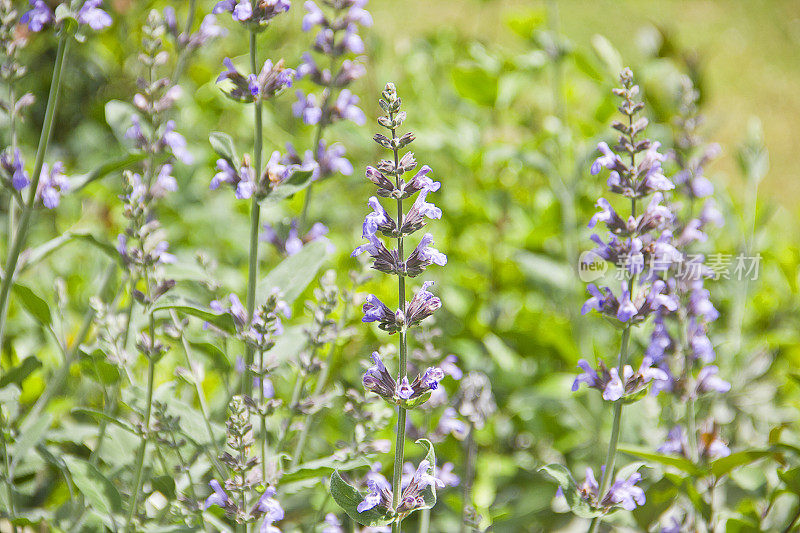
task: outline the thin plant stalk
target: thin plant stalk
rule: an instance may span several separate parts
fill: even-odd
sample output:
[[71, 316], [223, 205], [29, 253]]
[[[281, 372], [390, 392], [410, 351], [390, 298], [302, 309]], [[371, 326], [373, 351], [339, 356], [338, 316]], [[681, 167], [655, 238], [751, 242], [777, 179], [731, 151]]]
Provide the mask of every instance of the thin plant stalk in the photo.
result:
[[[623, 399], [618, 399], [614, 405], [614, 416], [612, 426], [612, 432], [606, 457], [605, 464], [599, 487], [598, 494], [601, 501], [608, 489], [613, 478], [617, 448], [621, 426]], [[629, 325], [623, 330], [618, 362], [618, 371], [621, 372], [627, 360], [631, 327]], [[593, 519], [590, 526], [590, 533], [596, 533], [603, 518], [599, 516]]]
[[[253, 319], [255, 308], [256, 288], [258, 269], [259, 230], [260, 212], [260, 206], [255, 194], [251, 201], [250, 242], [247, 294], [246, 303], [249, 323]], [[262, 106], [260, 98], [254, 101], [254, 170], [256, 179], [260, 178], [261, 173], [263, 134], [262, 119]], [[246, 363], [243, 375], [243, 389], [249, 395], [252, 391], [252, 380], [250, 376], [250, 367], [253, 363], [254, 353], [253, 348], [248, 346], [246, 350]], [[251, 70], [256, 77], [259, 73], [257, 66], [257, 33], [251, 30], [249, 43]]]
[[[604, 467], [598, 492], [598, 500], [602, 501], [610, 485], [614, 475], [614, 469], [621, 425], [622, 411], [624, 403], [622, 397], [614, 403], [614, 415], [612, 425], [612, 431]], [[632, 324], [628, 323], [623, 331], [621, 341], [617, 369], [621, 376], [629, 354], [629, 343]], [[591, 521], [589, 531], [593, 533], [597, 532], [603, 517], [598, 515]], [[635, 275], [628, 278], [628, 291], [632, 300], [634, 299], [633, 290], [636, 277]], [[637, 199], [631, 197], [631, 217], [635, 218], [637, 214]], [[630, 167], [635, 169], [635, 156], [633, 151], [630, 155]], [[629, 127], [633, 127], [633, 117], [629, 115]], [[633, 139], [631, 135], [630, 141], [633, 146]]]
[[153, 388], [155, 369], [155, 359], [151, 356], [148, 360], [148, 371], [145, 416], [143, 426], [144, 435], [137, 452], [137, 458], [136, 462], [137, 466], [134, 490], [132, 494], [132, 501], [130, 507], [126, 525], [126, 531], [134, 531], [133, 527], [133, 519], [137, 509], [139, 493], [141, 489], [147, 443], [149, 439], [149, 426], [152, 407]]
[[[10, 463], [10, 459], [4, 435], [0, 435], [0, 446], [2, 446], [2, 451], [4, 459], [5, 477], [7, 494], [7, 498], [9, 509], [10, 518], [12, 519], [16, 517], [15, 499], [13, 484], [13, 475]], [[6, 432], [6, 421], [1, 408], [0, 411], [0, 431]], [[7, 424], [9, 433], [11, 428], [10, 419]]]
[[[300, 463], [314, 415], [306, 415], [306, 419], [298, 439], [292, 458], [291, 467], [295, 467]], [[331, 367], [337, 348], [336, 342], [333, 342], [328, 353], [325, 364], [322, 369], [316, 383], [313, 394], [314, 397], [319, 396], [322, 392], [327, 382]], [[338, 330], [342, 331], [347, 323], [352, 302], [351, 297], [346, 300], [340, 319]]]
[[[405, 432], [406, 424], [406, 409], [398, 405], [398, 413], [393, 478], [393, 508], [397, 508], [400, 504], [401, 488], [401, 481], [404, 457]], [[399, 356], [398, 383], [407, 375], [407, 331], [405, 327], [399, 332]], [[403, 199], [397, 198], [397, 226], [399, 233], [397, 240], [400, 265], [404, 262], [403, 239], [402, 229], [403, 223]], [[398, 273], [398, 306], [404, 317], [406, 313], [405, 276]], [[393, 533], [401, 533], [401, 520], [399, 516], [392, 526]], [[398, 147], [394, 144], [393, 152], [395, 169], [399, 167]], [[396, 174], [396, 181], [398, 189], [400, 188], [400, 175]], [[392, 139], [396, 140], [396, 128], [392, 128]], [[391, 121], [394, 117], [394, 113], [389, 113]]]
[[20, 254], [26, 242], [35, 206], [36, 195], [45, 156], [52, 133], [63, 69], [70, 36], [65, 30], [60, 37], [46, 109], [35, 160], [33, 172], [26, 202], [23, 207], [21, 217], [16, 231], [13, 240], [3, 272], [4, 276], [0, 288], [0, 346], [3, 345], [10, 293]]
[[471, 500], [472, 485], [474, 480], [475, 462], [477, 455], [477, 448], [474, 436], [474, 425], [469, 421], [469, 431], [467, 441], [466, 463], [462, 498], [461, 524], [460, 529], [461, 533], [466, 533], [468, 530], [467, 524], [468, 512]]

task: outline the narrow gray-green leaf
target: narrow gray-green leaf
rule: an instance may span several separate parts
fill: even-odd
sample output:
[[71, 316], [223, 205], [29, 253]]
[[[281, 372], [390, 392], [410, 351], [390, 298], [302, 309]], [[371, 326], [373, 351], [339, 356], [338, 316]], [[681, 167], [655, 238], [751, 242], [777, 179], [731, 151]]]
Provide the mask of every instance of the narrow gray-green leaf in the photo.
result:
[[273, 289], [277, 288], [281, 291], [282, 299], [291, 304], [316, 277], [317, 273], [326, 259], [327, 243], [315, 241], [304, 245], [300, 252], [285, 259], [258, 283], [256, 305], [265, 300]]
[[13, 292], [16, 298], [25, 309], [29, 313], [41, 324], [47, 326], [52, 322], [52, 318], [49, 306], [45, 300], [36, 294], [28, 287], [15, 282], [13, 288]]
[[49, 413], [44, 413], [31, 422], [24, 424], [21, 430], [21, 434], [12, 447], [10, 452], [11, 460], [11, 470], [13, 471], [19, 463], [27, 454], [29, 450], [36, 446], [45, 435], [51, 423], [52, 417]]
[[222, 132], [214, 131], [209, 136], [209, 142], [216, 153], [222, 157], [238, 165], [238, 160], [233, 140], [231, 136]]
[[97, 511], [107, 515], [119, 513], [122, 511], [122, 498], [113, 483], [108, 479], [93, 465], [81, 459], [67, 455], [64, 459], [71, 474], [74, 483], [92, 507]]
[[305, 189], [311, 185], [312, 181], [312, 171], [295, 171], [288, 180], [282, 183], [277, 187], [267, 196], [266, 200], [270, 202], [275, 202], [289, 197]]

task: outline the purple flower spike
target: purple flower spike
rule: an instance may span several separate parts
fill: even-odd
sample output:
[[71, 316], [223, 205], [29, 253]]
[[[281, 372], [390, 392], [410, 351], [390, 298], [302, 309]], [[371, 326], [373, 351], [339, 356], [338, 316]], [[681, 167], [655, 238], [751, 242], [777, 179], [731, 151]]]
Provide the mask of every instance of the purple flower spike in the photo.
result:
[[86, 0], [78, 13], [77, 18], [79, 23], [89, 25], [93, 30], [97, 31], [112, 25], [112, 19], [110, 15], [98, 7], [102, 4], [102, 0]]

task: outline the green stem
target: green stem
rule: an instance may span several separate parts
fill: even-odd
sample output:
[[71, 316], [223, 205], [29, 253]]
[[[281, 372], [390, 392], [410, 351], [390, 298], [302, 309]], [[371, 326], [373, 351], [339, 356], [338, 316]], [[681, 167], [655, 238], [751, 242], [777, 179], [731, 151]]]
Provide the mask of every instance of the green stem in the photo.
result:
[[[248, 322], [252, 321], [255, 309], [256, 286], [258, 271], [258, 256], [260, 208], [256, 194], [254, 194], [251, 203], [250, 240], [250, 247], [248, 273], [247, 302]], [[259, 98], [254, 103], [254, 119], [255, 123], [254, 140], [254, 165], [255, 179], [259, 181], [261, 174], [263, 135], [262, 118], [262, 105]], [[252, 347], [248, 346], [247, 351], [245, 370], [243, 374], [243, 389], [248, 395], [252, 393], [252, 379], [250, 375], [250, 367], [253, 363], [254, 351]], [[250, 57], [251, 69], [254, 74], [258, 76], [257, 57], [257, 44], [255, 31], [250, 32]]]
[[[199, 376], [195, 373], [193, 364], [192, 351], [179, 320], [175, 311], [171, 309], [170, 314], [174, 327], [178, 330], [184, 353], [184, 360], [187, 366], [187, 370], [191, 373], [200, 408], [209, 437], [209, 439], [215, 451], [215, 457], [220, 456], [222, 452], [217, 441], [214, 436], [206, 398], [201, 384], [199, 380]], [[214, 465], [218, 473], [224, 478], [227, 474], [225, 470], [216, 459]]]
[[474, 426], [470, 421], [469, 426], [469, 431], [467, 443], [467, 453], [462, 499], [462, 503], [461, 524], [460, 529], [461, 533], [466, 533], [468, 529], [467, 524], [467, 517], [468, 511], [471, 506], [471, 499], [472, 485], [474, 480], [475, 462], [477, 454], [477, 448], [474, 436]]
[[[313, 393], [313, 397], [319, 396], [323, 391], [327, 381], [333, 361], [335, 355], [338, 347], [334, 341], [330, 348], [324, 365], [317, 380]], [[313, 422], [314, 415], [307, 415], [296, 445], [292, 458], [291, 467], [295, 467], [300, 463], [309, 432]], [[348, 298], [345, 302], [339, 322], [338, 331], [342, 331], [346, 325], [349, 318], [349, 314], [351, 307], [352, 299]]]
[[[618, 399], [614, 405], [614, 415], [612, 427], [612, 432], [605, 462], [605, 467], [602, 475], [598, 493], [598, 501], [602, 501], [609, 487], [612, 480], [621, 425], [623, 399]], [[623, 331], [618, 362], [618, 371], [622, 376], [622, 370], [627, 361], [629, 340], [630, 336], [631, 326], [627, 325]], [[593, 519], [589, 530], [593, 533], [597, 532], [603, 517], [598, 516]]]
[[[327, 124], [324, 121], [324, 117], [326, 113], [327, 99], [327, 93], [322, 106], [323, 112], [323, 116], [318, 125], [313, 146], [312, 149], [315, 159], [319, 157], [319, 146], [323, 132]], [[314, 182], [312, 182], [306, 190], [299, 226], [299, 231], [303, 232], [306, 228], [309, 208]]]
[[[406, 419], [407, 412], [405, 408], [398, 406], [398, 418], [397, 422], [395, 452], [393, 476], [393, 509], [397, 509], [400, 503], [401, 491], [401, 483], [404, 455]], [[405, 325], [399, 333], [399, 357], [398, 382], [407, 376], [407, 331]], [[397, 240], [399, 261], [401, 265], [404, 261], [403, 238], [402, 228], [403, 224], [403, 204], [402, 199], [397, 199], [397, 225], [398, 235]], [[403, 274], [398, 274], [398, 305], [404, 317], [406, 313], [405, 278]], [[401, 519], [399, 516], [392, 526], [393, 533], [401, 533]], [[399, 166], [398, 150], [395, 146], [393, 150], [394, 158], [394, 167], [396, 170]], [[398, 190], [400, 186], [400, 175], [398, 172], [396, 179]], [[392, 138], [396, 140], [396, 129], [392, 128]], [[391, 121], [394, 114], [389, 113]]]
[[[13, 520], [16, 516], [15, 499], [13, 484], [13, 475], [10, 463], [10, 459], [6, 443], [5, 431], [6, 423], [5, 417], [3, 413], [2, 407], [0, 407], [0, 443], [4, 460], [5, 474], [5, 483], [7, 491], [7, 498], [9, 506], [9, 518]], [[9, 419], [7, 427], [8, 434], [10, 435], [11, 431], [11, 424]]]
[[[146, 448], [150, 434], [149, 430], [152, 405], [155, 368], [155, 361], [152, 356], [148, 360], [148, 372], [145, 415], [143, 425], [143, 436], [137, 454], [136, 464], [137, 464], [135, 484], [125, 530], [130, 532], [134, 531], [132, 526], [138, 503], [139, 493], [142, 485], [142, 481]], [[151, 321], [153, 320], [151, 313]]]
[[23, 207], [21, 218], [3, 271], [4, 276], [0, 288], [0, 346], [2, 346], [8, 309], [8, 302], [13, 281], [20, 254], [26, 242], [34, 208], [38, 186], [46, 152], [51, 137], [54, 121], [64, 62], [70, 36], [64, 31], [60, 37], [49, 95], [35, 160], [34, 168], [29, 187], [27, 202]]

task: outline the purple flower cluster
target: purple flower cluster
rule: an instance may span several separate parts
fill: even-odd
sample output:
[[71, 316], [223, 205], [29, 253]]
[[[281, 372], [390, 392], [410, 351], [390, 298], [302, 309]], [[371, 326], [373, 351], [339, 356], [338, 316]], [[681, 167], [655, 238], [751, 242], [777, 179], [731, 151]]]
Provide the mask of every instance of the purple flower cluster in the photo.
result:
[[285, 237], [280, 235], [278, 229], [272, 225], [265, 223], [261, 226], [263, 231], [260, 237], [261, 242], [268, 242], [274, 246], [282, 255], [289, 256], [293, 255], [299, 252], [305, 244], [318, 241], [327, 243], [328, 251], [332, 253], [334, 246], [326, 236], [329, 230], [324, 224], [317, 222], [303, 235], [299, 234], [297, 219], [292, 219], [289, 224]]
[[[425, 505], [423, 493], [427, 487], [445, 487], [445, 482], [434, 475], [436, 465], [431, 465], [428, 460], [422, 460], [411, 476], [406, 478], [406, 482], [400, 485], [403, 487], [399, 505], [396, 511], [400, 516], [404, 516]], [[393, 509], [392, 488], [388, 481], [380, 474], [372, 471], [367, 478], [367, 485], [369, 490], [363, 501], [358, 504], [357, 509], [359, 513], [378, 507], [388, 511]]]
[[[93, 30], [98, 31], [110, 26], [113, 22], [111, 17], [107, 12], [100, 8], [102, 4], [102, 0], [86, 0], [77, 12], [71, 15], [80, 24], [89, 26]], [[29, 0], [31, 9], [22, 15], [20, 22], [28, 25], [29, 30], [33, 32], [39, 32], [49, 26], [54, 24], [56, 20], [53, 12], [44, 0]]]
[[[280, 533], [279, 529], [272, 524], [284, 519], [284, 511], [277, 499], [274, 498], [276, 491], [272, 486], [266, 489], [250, 512], [251, 516], [256, 519], [263, 517], [261, 525], [259, 529], [259, 533]], [[217, 479], [212, 479], [209, 483], [214, 492], [205, 500], [203, 508], [207, 509], [214, 505], [225, 509], [227, 513], [234, 514], [237, 508], [235, 502], [227, 493]]]
[[215, 190], [224, 184], [234, 189], [236, 199], [251, 199], [254, 195], [257, 199], [262, 199], [269, 195], [271, 191], [290, 177], [297, 167], [285, 164], [280, 152], [276, 150], [271, 155], [265, 165], [261, 176], [257, 179], [249, 157], [245, 156], [241, 162], [225, 157], [219, 158], [216, 163], [217, 172], [210, 182], [210, 189]]
[[317, 144], [313, 147], [312, 160], [316, 167], [313, 178], [319, 180], [338, 173], [349, 176], [352, 172], [352, 166], [344, 157], [344, 148], [336, 143], [327, 148], [322, 138], [324, 129], [337, 121], [348, 120], [360, 125], [366, 123], [366, 117], [358, 106], [359, 98], [346, 87], [365, 74], [365, 69], [361, 59], [351, 55], [364, 53], [364, 44], [358, 33], [359, 25], [365, 27], [372, 26], [372, 17], [364, 8], [367, 0], [339, 0], [324, 3], [331, 9], [328, 15], [314, 1], [308, 0], [303, 4], [306, 12], [302, 22], [302, 29], [307, 32], [319, 27], [312, 51], [324, 56], [329, 68], [321, 68], [310, 51], [305, 53], [297, 70], [297, 79], [306, 79], [321, 88], [319, 93], [296, 91], [297, 100], [293, 107], [293, 113], [307, 124], [317, 126]]
[[388, 402], [400, 405], [423, 396], [438, 389], [439, 383], [444, 377], [444, 373], [440, 368], [434, 367], [427, 368], [424, 373], [420, 374], [410, 383], [407, 376], [397, 381], [390, 375], [377, 352], [373, 352], [372, 357], [374, 365], [369, 368], [362, 377], [362, 381], [365, 388], [378, 395]]
[[[636, 485], [641, 479], [641, 474], [635, 472], [626, 478], [619, 478], [614, 482], [599, 502], [599, 485], [591, 467], [587, 467], [584, 482], [577, 487], [581, 498], [595, 508], [603, 508], [620, 507], [626, 510], [631, 511], [645, 503], [646, 499], [644, 491]], [[559, 488], [559, 494], [563, 493]]]
[[291, 6], [291, 0], [262, 0], [254, 3], [250, 0], [222, 0], [217, 2], [212, 12], [214, 14], [231, 13], [233, 19], [244, 24], [252, 25], [260, 29], [265, 28], [274, 17], [289, 10]]
[[[209, 308], [213, 311], [220, 314], [229, 314], [233, 320], [237, 334], [242, 340], [263, 351], [269, 350], [274, 345], [275, 337], [284, 333], [280, 313], [286, 318], [291, 317], [291, 310], [287, 303], [280, 298], [280, 293], [276, 288], [269, 296], [264, 304], [257, 308], [252, 319], [248, 321], [248, 315], [247, 311], [237, 295], [232, 293], [228, 295], [227, 302], [214, 300], [209, 303]], [[213, 327], [207, 323], [206, 328]]]
[[284, 89], [291, 86], [296, 72], [292, 69], [284, 66], [284, 61], [280, 60], [275, 64], [270, 60], [266, 60], [258, 75], [250, 74], [246, 76], [239, 72], [229, 58], [224, 58], [223, 63], [227, 70], [223, 71], [216, 79], [217, 84], [226, 80], [231, 81], [231, 86], [223, 86], [222, 90], [228, 97], [238, 102], [251, 103], [273, 97]]
[[[57, 161], [50, 167], [44, 162], [41, 171], [36, 193], [36, 197], [47, 209], [55, 209], [59, 204], [62, 196], [70, 191], [71, 186], [69, 178], [63, 173], [64, 167], [63, 162]], [[3, 172], [3, 185], [7, 188], [17, 191], [21, 191], [27, 188], [31, 181], [24, 165], [19, 149], [15, 149], [12, 156], [10, 149], [0, 153], [0, 168]]]

